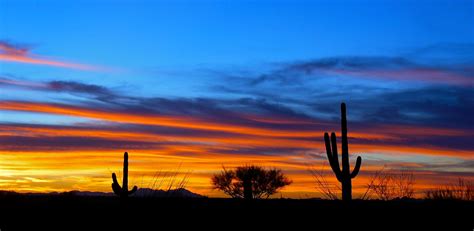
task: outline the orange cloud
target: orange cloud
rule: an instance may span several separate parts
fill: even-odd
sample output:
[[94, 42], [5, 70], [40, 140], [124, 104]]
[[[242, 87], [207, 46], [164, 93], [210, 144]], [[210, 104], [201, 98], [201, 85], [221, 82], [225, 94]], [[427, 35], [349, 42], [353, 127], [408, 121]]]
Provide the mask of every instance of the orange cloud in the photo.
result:
[[21, 48], [10, 44], [5, 42], [0, 42], [0, 61], [11, 62], [24, 63], [38, 65], [42, 65], [74, 69], [92, 71], [98, 71], [104, 68], [88, 65], [75, 63], [60, 61], [51, 59], [41, 56], [30, 54], [29, 49], [25, 48]]
[[[214, 134], [196, 135], [192, 132], [188, 135], [176, 135], [165, 133], [160, 134], [140, 131], [116, 131], [98, 130], [90, 131], [78, 128], [71, 129], [61, 128], [16, 128], [12, 127], [10, 131], [20, 131], [24, 129], [34, 129], [38, 134], [56, 136], [62, 135], [95, 137], [105, 139], [116, 139], [147, 142], [165, 141], [186, 142], [200, 142], [202, 146], [206, 143], [209, 145], [218, 144], [222, 147], [240, 145], [241, 148], [246, 147], [300, 148], [305, 149], [322, 149], [323, 145], [321, 137], [324, 131], [321, 127], [311, 131], [301, 130], [302, 126], [286, 130], [269, 127], [264, 128], [238, 124], [225, 123], [212, 121], [201, 118], [188, 116], [149, 114], [134, 114], [58, 104], [10, 101], [0, 101], [0, 110], [24, 111], [80, 117], [91, 119], [96, 119], [119, 123], [143, 125], [150, 125], [180, 129], [230, 133], [228, 135]], [[417, 135], [436, 135], [443, 136], [472, 135], [472, 132], [461, 131], [449, 129], [401, 126], [393, 125], [383, 125], [379, 127], [365, 128], [365, 132], [354, 131], [350, 133], [352, 138], [387, 141], [400, 140], [398, 144], [382, 142], [374, 143], [352, 142], [352, 150], [359, 153], [370, 152], [385, 152], [430, 155], [439, 155], [465, 157], [472, 155], [472, 151], [432, 146], [424, 146], [420, 147], [402, 143], [407, 132]], [[8, 129], [1, 129], [0, 132], [9, 133]]]
[[11, 101], [3, 101], [0, 105], [1, 110], [23, 111], [63, 115], [81, 117], [93, 119], [107, 120], [112, 122], [161, 126], [191, 129], [196, 129], [227, 132], [252, 135], [257, 135], [277, 137], [309, 137], [320, 136], [321, 131], [286, 131], [274, 129], [259, 128], [229, 124], [222, 124], [208, 121], [188, 116], [172, 116], [152, 114], [147, 115], [105, 111], [101, 110], [65, 105], [38, 103]]
[[[294, 139], [291, 137], [272, 137], [245, 135], [235, 135], [231, 136], [213, 135], [175, 134], [170, 134], [166, 132], [159, 133], [155, 132], [148, 132], [136, 130], [131, 131], [125, 130], [115, 130], [103, 128], [60, 127], [23, 126], [7, 125], [0, 125], [0, 136], [46, 137], [82, 137], [95, 138], [107, 140], [118, 140], [130, 142], [134, 141], [155, 143], [160, 142], [172, 141], [180, 144], [175, 146], [197, 147], [216, 146], [225, 151], [226, 147], [231, 149], [251, 147], [260, 148], [298, 148], [312, 150], [320, 150], [324, 144], [321, 139], [308, 140], [302, 139]], [[467, 157], [473, 153], [467, 150], [458, 150], [435, 148], [418, 147], [384, 144], [365, 144], [351, 143], [351, 151], [355, 153], [374, 153], [379, 152], [415, 154], [428, 155], [441, 155], [446, 156]], [[76, 149], [83, 149], [85, 148], [77, 145]], [[31, 151], [38, 151], [33, 148]], [[317, 133], [322, 134], [322, 130]], [[362, 137], [366, 134], [360, 134]], [[204, 152], [207, 150], [199, 150]]]

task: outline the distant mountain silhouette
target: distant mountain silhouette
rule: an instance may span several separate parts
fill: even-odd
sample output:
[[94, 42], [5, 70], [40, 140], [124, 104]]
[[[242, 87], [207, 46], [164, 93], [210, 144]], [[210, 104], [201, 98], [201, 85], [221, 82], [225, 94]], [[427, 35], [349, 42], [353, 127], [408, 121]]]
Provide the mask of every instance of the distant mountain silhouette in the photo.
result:
[[203, 198], [206, 197], [183, 188], [179, 189], [165, 190], [156, 190], [148, 188], [139, 188], [132, 197], [169, 197], [190, 198]]
[[[158, 190], [147, 188], [140, 188], [130, 197], [139, 197], [162, 198], [171, 198], [169, 197], [178, 198], [205, 198], [205, 196], [192, 192], [186, 189]], [[39, 193], [20, 193], [12, 191], [0, 191], [0, 196], [18, 196], [22, 195], [27, 196], [43, 196], [56, 195], [73, 196], [96, 197], [111, 197], [116, 195], [112, 192], [101, 192], [85, 191], [81, 191], [75, 190], [67, 192], [61, 192]]]

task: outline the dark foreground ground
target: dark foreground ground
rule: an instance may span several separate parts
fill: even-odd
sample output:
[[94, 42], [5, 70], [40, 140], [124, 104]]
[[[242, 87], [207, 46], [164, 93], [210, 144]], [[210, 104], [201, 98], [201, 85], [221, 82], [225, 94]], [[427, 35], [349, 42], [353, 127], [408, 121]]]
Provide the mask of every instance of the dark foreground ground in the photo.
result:
[[234, 230], [238, 229], [253, 230], [272, 230], [276, 228], [280, 229], [288, 227], [292, 230], [339, 230], [346, 227], [352, 230], [385, 230], [392, 228], [399, 230], [410, 230], [414, 228], [421, 230], [474, 230], [474, 202], [408, 200], [410, 201], [354, 201], [350, 203], [344, 203], [340, 201], [274, 199], [248, 202], [242, 200], [201, 198], [197, 199], [147, 198], [132, 198], [125, 203], [114, 197], [41, 196], [9, 196], [0, 198], [0, 231], [17, 230], [50, 230], [54, 229], [67, 230], [112, 230], [112, 228], [128, 228], [128, 230], [163, 230], [167, 229], [180, 230], [188, 229], [197, 230]]

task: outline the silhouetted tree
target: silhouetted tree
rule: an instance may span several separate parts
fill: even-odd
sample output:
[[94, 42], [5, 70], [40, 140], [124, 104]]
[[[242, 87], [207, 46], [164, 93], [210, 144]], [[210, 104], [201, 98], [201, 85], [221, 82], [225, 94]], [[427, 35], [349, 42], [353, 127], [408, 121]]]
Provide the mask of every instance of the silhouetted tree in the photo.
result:
[[324, 134], [325, 143], [327, 155], [330, 165], [338, 181], [341, 182], [342, 190], [342, 199], [346, 201], [352, 200], [352, 187], [351, 180], [356, 177], [360, 169], [361, 163], [361, 156], [357, 157], [356, 164], [352, 173], [350, 172], [349, 157], [348, 145], [347, 130], [346, 107], [345, 103], [341, 103], [341, 130], [342, 136], [342, 171], [339, 166], [337, 146], [336, 136], [334, 132], [331, 133], [331, 140], [330, 142], [328, 133]]
[[213, 176], [212, 181], [214, 188], [222, 191], [228, 195], [234, 198], [256, 199], [267, 198], [278, 191], [280, 189], [292, 183], [279, 169], [275, 169], [265, 170], [264, 168], [257, 166], [240, 166], [242, 167], [237, 167], [235, 171], [231, 170], [226, 170], [224, 167], [222, 172]]
[[123, 175], [122, 188], [117, 181], [116, 174], [112, 172], [112, 177], [113, 181], [112, 186], [114, 193], [122, 198], [126, 198], [130, 195], [137, 191], [137, 186], [134, 186], [132, 190], [128, 191], [128, 154], [126, 151], [124, 154], [123, 173]]

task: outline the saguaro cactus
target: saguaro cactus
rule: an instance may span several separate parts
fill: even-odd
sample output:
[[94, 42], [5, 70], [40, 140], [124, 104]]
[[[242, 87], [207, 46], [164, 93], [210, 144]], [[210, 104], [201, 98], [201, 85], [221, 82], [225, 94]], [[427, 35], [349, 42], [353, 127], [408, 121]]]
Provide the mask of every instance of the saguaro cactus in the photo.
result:
[[339, 166], [336, 136], [334, 132], [331, 133], [331, 141], [327, 132], [324, 135], [326, 150], [328, 159], [331, 167], [338, 181], [341, 182], [342, 190], [342, 200], [348, 201], [352, 199], [352, 189], [351, 180], [356, 177], [360, 169], [361, 163], [361, 157], [359, 156], [357, 157], [356, 164], [352, 172], [350, 172], [349, 157], [348, 145], [347, 130], [346, 107], [345, 103], [341, 103], [341, 121], [342, 143], [342, 171]]
[[134, 186], [132, 190], [128, 191], [128, 154], [126, 151], [124, 154], [123, 173], [123, 177], [122, 188], [117, 181], [116, 174], [112, 172], [112, 177], [113, 181], [112, 186], [114, 193], [122, 198], [126, 198], [137, 190], [137, 186]]

